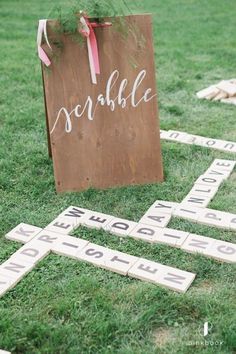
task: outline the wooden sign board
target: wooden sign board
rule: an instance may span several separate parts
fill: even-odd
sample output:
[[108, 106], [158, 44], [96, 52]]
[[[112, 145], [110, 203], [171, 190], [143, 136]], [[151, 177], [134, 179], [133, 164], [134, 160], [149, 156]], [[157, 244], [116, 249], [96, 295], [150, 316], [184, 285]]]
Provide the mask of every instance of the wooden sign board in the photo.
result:
[[[151, 19], [150, 15], [125, 16], [128, 34], [125, 39], [113, 26], [95, 29], [98, 45], [101, 73], [97, 78], [97, 84], [92, 84], [91, 80], [86, 42], [82, 45], [78, 44], [70, 35], [61, 35], [63, 48], [58, 56], [52, 57], [52, 63], [49, 69], [42, 67], [49, 147], [53, 160], [56, 188], [58, 192], [83, 190], [90, 187], [103, 188], [125, 185], [157, 182], [163, 180], [159, 124], [158, 117]], [[49, 21], [49, 42], [53, 42], [53, 35], [50, 30], [53, 21]], [[49, 48], [44, 44], [43, 48], [51, 56]], [[142, 45], [139, 38], [143, 38]], [[55, 47], [52, 43], [53, 51]]]

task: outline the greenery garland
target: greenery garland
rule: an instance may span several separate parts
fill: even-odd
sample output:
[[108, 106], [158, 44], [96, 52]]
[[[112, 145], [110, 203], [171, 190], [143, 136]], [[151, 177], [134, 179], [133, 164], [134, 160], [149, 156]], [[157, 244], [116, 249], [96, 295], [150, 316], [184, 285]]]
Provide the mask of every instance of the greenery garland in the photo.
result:
[[[60, 6], [54, 7], [50, 13], [49, 17], [56, 18], [60, 25], [60, 29], [61, 33], [72, 34], [77, 34], [80, 15], [81, 12], [92, 18], [97, 22], [103, 22], [105, 17], [110, 17], [114, 22], [116, 29], [124, 34], [124, 22], [122, 22], [122, 16], [132, 14], [131, 10], [127, 4], [125, 0], [75, 0], [73, 4], [68, 8]], [[118, 16], [120, 16], [120, 20], [116, 21]]]
[[[80, 23], [80, 17], [85, 14], [95, 22], [104, 22], [105, 18], [109, 17], [112, 24], [113, 29], [121, 35], [124, 40], [125, 40], [131, 32], [140, 49], [143, 49], [145, 44], [145, 40], [143, 36], [135, 26], [128, 26], [124, 16], [132, 14], [132, 12], [127, 3], [126, 0], [74, 0], [70, 6], [55, 6], [50, 12], [48, 17], [56, 20], [57, 25], [50, 25], [50, 27], [54, 33], [52, 41], [57, 50], [52, 53], [52, 57], [57, 61], [60, 57], [60, 53], [63, 48], [63, 44], [60, 38], [60, 34], [70, 34], [73, 40], [83, 46], [85, 39], [78, 30]], [[129, 62], [135, 62], [134, 57]]]

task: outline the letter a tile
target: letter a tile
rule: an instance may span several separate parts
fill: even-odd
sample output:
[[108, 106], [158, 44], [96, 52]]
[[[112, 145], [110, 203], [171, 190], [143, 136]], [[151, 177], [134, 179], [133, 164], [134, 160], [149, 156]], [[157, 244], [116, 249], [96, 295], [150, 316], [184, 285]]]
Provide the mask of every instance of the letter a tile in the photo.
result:
[[171, 218], [171, 214], [167, 214], [161, 213], [155, 209], [154, 208], [150, 208], [145, 214], [139, 221], [139, 223], [145, 224], [162, 228], [166, 226], [169, 222]]

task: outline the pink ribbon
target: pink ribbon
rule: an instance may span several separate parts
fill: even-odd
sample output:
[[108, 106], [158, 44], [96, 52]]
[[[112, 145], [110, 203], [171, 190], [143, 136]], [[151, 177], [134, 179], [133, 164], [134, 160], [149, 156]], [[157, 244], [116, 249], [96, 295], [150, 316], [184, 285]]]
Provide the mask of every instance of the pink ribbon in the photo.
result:
[[39, 23], [37, 37], [37, 41], [38, 55], [40, 59], [46, 66], [50, 66], [51, 62], [46, 53], [43, 49], [41, 45], [42, 45], [42, 41], [43, 35], [44, 35], [46, 42], [50, 49], [52, 49], [48, 40], [47, 33], [47, 20], [40, 20]]
[[87, 45], [89, 60], [90, 70], [92, 82], [93, 84], [97, 84], [96, 74], [100, 74], [100, 66], [99, 59], [97, 42], [96, 37], [94, 30], [95, 29], [93, 28], [110, 26], [112, 24], [110, 23], [106, 23], [100, 24], [93, 22], [89, 22], [89, 20], [87, 16], [81, 16], [80, 20], [82, 27], [79, 32], [87, 39]]
[[[96, 74], [100, 74], [100, 66], [99, 59], [97, 42], [95, 33], [93, 28], [111, 26], [111, 23], [106, 22], [101, 24], [94, 22], [90, 22], [87, 16], [80, 16], [80, 20], [81, 26], [80, 32], [85, 38], [86, 36], [89, 61], [92, 83], [97, 84]], [[46, 53], [42, 47], [42, 41], [43, 35], [48, 46], [52, 51], [52, 49], [48, 40], [47, 33], [47, 20], [40, 20], [38, 28], [37, 39], [38, 55], [40, 59], [46, 66], [50, 66], [51, 62]]]

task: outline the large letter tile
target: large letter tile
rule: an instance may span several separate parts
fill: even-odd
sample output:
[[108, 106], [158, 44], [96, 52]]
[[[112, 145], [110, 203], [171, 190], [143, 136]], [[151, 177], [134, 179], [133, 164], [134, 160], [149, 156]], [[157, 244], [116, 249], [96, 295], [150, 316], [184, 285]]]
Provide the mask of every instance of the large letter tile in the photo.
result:
[[149, 209], [155, 209], [162, 214], [171, 214], [178, 205], [178, 203], [166, 201], [158, 200], [157, 199]]
[[39, 242], [33, 240], [31, 241], [30, 241], [22, 247], [16, 252], [15, 252], [13, 256], [20, 261], [21, 259], [24, 261], [34, 264], [36, 264], [50, 253], [50, 247], [43, 245]]
[[158, 233], [160, 234], [162, 229], [158, 227], [152, 226], [151, 226], [144, 224], [138, 223], [134, 229], [130, 231], [129, 236], [135, 239], [142, 240], [148, 242], [153, 243]]
[[200, 253], [205, 255], [210, 249], [214, 243], [215, 241], [215, 239], [199, 235], [194, 234], [190, 234], [180, 248], [188, 252], [193, 253]]
[[63, 235], [68, 234], [78, 227], [79, 225], [76, 220], [77, 219], [71, 219], [69, 222], [68, 218], [58, 217], [57, 218], [50, 223], [50, 224], [45, 227], [45, 229], [56, 233], [65, 234]]
[[51, 251], [57, 254], [70, 257], [71, 258], [77, 258], [76, 254], [86, 246], [89, 244], [89, 241], [74, 237], [66, 235], [67, 236], [61, 236], [55, 244], [51, 246]]
[[221, 261], [232, 263], [236, 263], [236, 245], [232, 243], [228, 242], [225, 242], [220, 240], [216, 240], [212, 246], [208, 251], [207, 249], [206, 255]]
[[230, 230], [236, 231], [236, 214], [229, 214], [230, 215], [230, 219], [229, 226], [228, 224]]
[[91, 211], [89, 216], [84, 220], [84, 226], [86, 226], [90, 228], [100, 229], [102, 228], [104, 229], [114, 218], [113, 216], [97, 212], [94, 211], [94, 212]]
[[74, 206], [70, 206], [61, 213], [57, 218], [63, 218], [64, 220], [68, 219], [66, 220], [70, 223], [71, 221], [75, 227], [78, 227], [79, 225], [83, 225], [83, 221], [90, 215], [91, 211], [91, 210]]
[[236, 162], [236, 161], [232, 160], [216, 159], [215, 159], [211, 165], [210, 168], [214, 169], [214, 168], [223, 170], [230, 171], [232, 172], [235, 166]]
[[162, 228], [159, 233], [156, 233], [153, 243], [161, 243], [173, 246], [174, 247], [181, 247], [181, 246], [189, 235], [189, 232], [186, 232], [174, 229], [168, 228]]
[[14, 258], [14, 253], [9, 259], [2, 264], [0, 266], [0, 274], [10, 279], [13, 279], [17, 281], [17, 282], [21, 280], [24, 276], [34, 268], [34, 264], [32, 263], [27, 262], [21, 259], [19, 261], [15, 256]]
[[218, 176], [222, 178], [222, 179], [226, 179], [230, 177], [231, 171], [229, 170], [225, 170], [213, 168], [211, 168], [211, 167], [207, 169], [205, 173], [206, 175], [214, 177], [216, 176], [216, 177]]
[[0, 297], [2, 296], [13, 287], [15, 286], [18, 281], [14, 279], [8, 277], [1, 274], [1, 270], [0, 272]]
[[93, 264], [99, 267], [113, 271], [122, 274], [126, 275], [129, 269], [138, 259], [138, 258], [127, 254], [94, 244], [95, 243], [89, 243], [87, 246], [77, 253], [76, 257], [80, 260], [83, 260]]
[[235, 142], [227, 141], [222, 141], [221, 144], [220, 150], [223, 151], [236, 153], [236, 144]]
[[13, 229], [5, 235], [6, 238], [12, 240], [17, 241], [23, 243], [25, 243], [29, 241], [34, 237], [41, 231], [42, 231], [42, 228], [41, 228], [31, 225], [23, 223], [20, 223]]
[[161, 285], [170, 289], [173, 290], [183, 293], [185, 293], [188, 289], [192, 283], [195, 278], [196, 274], [178, 269], [171, 267], [165, 267], [165, 272], [160, 272], [160, 277], [158, 281], [159, 285]]
[[[171, 141], [181, 142], [185, 143], [188, 138], [188, 134], [184, 132], [177, 131], [171, 130], [169, 130], [166, 134], [162, 134], [166, 136], [165, 137], [164, 139]], [[161, 138], [163, 138], [162, 135]]]
[[223, 181], [225, 179], [224, 176], [215, 176], [207, 174], [202, 174], [195, 182], [195, 183], [203, 185], [213, 186], [218, 188]]
[[171, 214], [161, 213], [160, 214], [159, 210], [154, 207], [151, 207], [144, 215], [139, 221], [139, 223], [141, 223], [149, 225], [163, 228], [164, 227], [168, 224], [171, 218]]
[[175, 217], [181, 218], [189, 220], [193, 222], [197, 222], [198, 219], [202, 210], [201, 208], [191, 207], [189, 207], [181, 206], [181, 204], [174, 210], [173, 215]]
[[124, 237], [129, 235], [129, 234], [137, 225], [137, 223], [135, 222], [120, 218], [114, 218], [111, 222], [104, 227], [104, 231], [105, 230], [115, 235], [122, 236]]
[[189, 207], [191, 208], [192, 206], [195, 207], [203, 208], [207, 206], [210, 202], [211, 201], [211, 197], [207, 196], [201, 196], [195, 195], [190, 192], [183, 200], [181, 203], [181, 206], [183, 206], [187, 208]]
[[230, 220], [230, 216], [231, 214], [224, 212], [216, 210], [205, 208], [207, 209], [203, 209], [198, 220], [198, 221], [200, 224], [204, 224], [210, 226], [212, 226], [225, 229], [229, 228]]
[[66, 235], [61, 234], [58, 232], [56, 233], [45, 229], [43, 230], [32, 240], [42, 245], [42, 247], [47, 247], [51, 250], [54, 245], [57, 244], [58, 241]]
[[159, 263], [140, 258], [129, 271], [128, 275], [132, 277], [151, 282], [155, 284], [161, 285], [170, 289], [175, 290], [181, 292], [186, 292], [189, 287], [195, 278], [195, 274], [170, 267], [163, 265]]
[[192, 194], [198, 196], [208, 196], [210, 200], [211, 199], [214, 197], [218, 190], [218, 187], [208, 186], [209, 185], [194, 184], [194, 185], [189, 194]]

